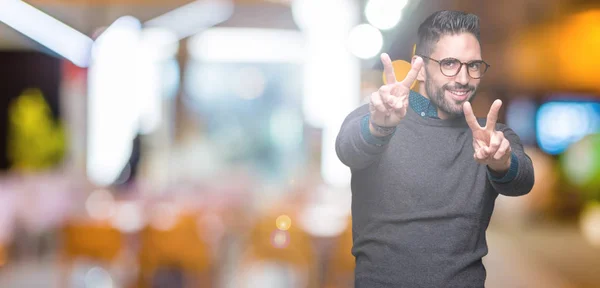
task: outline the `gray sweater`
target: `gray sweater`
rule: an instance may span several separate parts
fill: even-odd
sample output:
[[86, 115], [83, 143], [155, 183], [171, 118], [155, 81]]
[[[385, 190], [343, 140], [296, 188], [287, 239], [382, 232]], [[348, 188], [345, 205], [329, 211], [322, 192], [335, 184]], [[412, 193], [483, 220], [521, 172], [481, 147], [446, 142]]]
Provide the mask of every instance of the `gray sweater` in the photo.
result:
[[[481, 259], [487, 254], [486, 232], [498, 194], [516, 196], [527, 194], [532, 188], [534, 181], [532, 161], [524, 152], [518, 136], [503, 124], [497, 124], [496, 129], [502, 131], [511, 144], [515, 172], [508, 182], [494, 177], [486, 166], [478, 164], [473, 157], [472, 133], [463, 117], [450, 120], [445, 120], [422, 117], [410, 108], [393, 136], [381, 141], [369, 141], [364, 129], [365, 116], [369, 114], [367, 105], [363, 105], [351, 113], [345, 120], [337, 137], [336, 150], [339, 159], [351, 169], [353, 247], [352, 252], [356, 259], [355, 284], [357, 288], [402, 287], [483, 287], [487, 275]], [[485, 119], [479, 119], [481, 125], [485, 125]]]

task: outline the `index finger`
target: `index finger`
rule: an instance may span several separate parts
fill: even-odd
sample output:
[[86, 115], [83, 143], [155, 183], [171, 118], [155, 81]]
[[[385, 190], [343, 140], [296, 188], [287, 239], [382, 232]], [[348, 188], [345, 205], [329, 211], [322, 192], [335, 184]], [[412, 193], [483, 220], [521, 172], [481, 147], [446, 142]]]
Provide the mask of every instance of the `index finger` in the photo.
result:
[[463, 110], [468, 126], [472, 129], [470, 130], [474, 131], [478, 129], [481, 129], [481, 127], [477, 121], [469, 101], [468, 103], [468, 101], [463, 104]]
[[417, 78], [419, 72], [423, 65], [423, 59], [419, 57], [417, 57], [411, 65], [411, 69], [406, 76], [404, 80], [402, 80], [401, 84], [407, 88], [410, 89], [412, 85]]
[[382, 53], [381, 56], [381, 60], [383, 64], [385, 77], [386, 79], [387, 84], [393, 84], [397, 82], [392, 64], [392, 62], [388, 54], [386, 53]]
[[486, 129], [491, 131], [495, 130], [496, 125], [499, 112], [500, 109], [502, 105], [502, 101], [498, 99], [493, 102], [493, 103], [487, 116]]

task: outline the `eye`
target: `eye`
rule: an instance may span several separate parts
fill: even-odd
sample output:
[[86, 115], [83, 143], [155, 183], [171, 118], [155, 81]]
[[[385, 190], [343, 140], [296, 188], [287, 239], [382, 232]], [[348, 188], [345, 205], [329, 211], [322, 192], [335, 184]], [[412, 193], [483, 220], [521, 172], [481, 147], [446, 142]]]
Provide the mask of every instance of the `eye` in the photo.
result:
[[473, 71], [478, 71], [480, 70], [482, 65], [483, 65], [482, 61], [474, 61], [469, 63], [468, 64], [468, 68]]
[[440, 60], [442, 68], [447, 69], [454, 69], [459, 65], [459, 61], [455, 59], [445, 59], [441, 61]]

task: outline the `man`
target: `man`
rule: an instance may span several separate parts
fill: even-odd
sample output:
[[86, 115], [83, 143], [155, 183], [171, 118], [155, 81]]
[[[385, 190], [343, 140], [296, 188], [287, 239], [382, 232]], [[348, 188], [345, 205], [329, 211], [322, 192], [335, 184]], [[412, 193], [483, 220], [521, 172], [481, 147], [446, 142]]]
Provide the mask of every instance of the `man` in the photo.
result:
[[[486, 119], [476, 119], [469, 102], [474, 96], [481, 79], [488, 67], [482, 58], [479, 40], [479, 20], [477, 16], [455, 11], [439, 11], [427, 18], [419, 28], [416, 55], [412, 60], [411, 70], [401, 82], [397, 82], [389, 56], [382, 55], [387, 84], [371, 95], [369, 104], [358, 108], [345, 119], [336, 141], [336, 151], [341, 161], [352, 169], [353, 254], [356, 258], [355, 287], [484, 287], [486, 273], [481, 258], [487, 254], [486, 232], [498, 194], [516, 196], [527, 194], [532, 188], [534, 181], [532, 161], [525, 153], [518, 137], [510, 128], [496, 122], [502, 101], [495, 100]], [[411, 84], [418, 80], [420, 94], [410, 90]]]

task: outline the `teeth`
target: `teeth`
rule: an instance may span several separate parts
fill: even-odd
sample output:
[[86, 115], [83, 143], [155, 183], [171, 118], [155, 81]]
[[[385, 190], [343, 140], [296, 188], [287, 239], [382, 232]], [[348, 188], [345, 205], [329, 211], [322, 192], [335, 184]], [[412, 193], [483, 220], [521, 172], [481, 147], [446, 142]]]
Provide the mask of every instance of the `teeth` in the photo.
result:
[[458, 96], [462, 96], [468, 93], [466, 92], [468, 91], [459, 91], [461, 92], [457, 91], [450, 91], [451, 93]]

